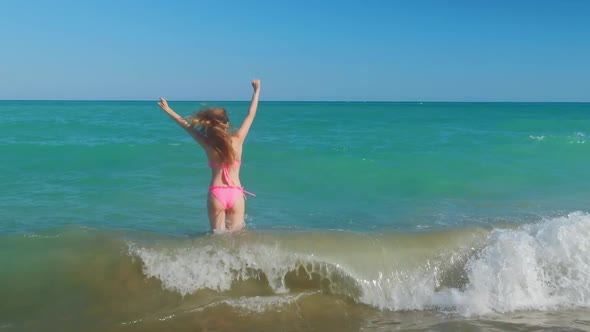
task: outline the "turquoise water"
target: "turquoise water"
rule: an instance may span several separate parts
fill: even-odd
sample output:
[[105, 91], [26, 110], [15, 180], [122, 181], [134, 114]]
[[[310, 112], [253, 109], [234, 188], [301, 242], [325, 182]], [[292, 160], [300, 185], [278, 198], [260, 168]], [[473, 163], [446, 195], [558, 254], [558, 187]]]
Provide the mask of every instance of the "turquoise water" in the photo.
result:
[[[590, 182], [585, 180], [590, 159], [590, 104], [400, 103], [298, 103], [264, 102], [245, 146], [243, 183], [258, 196], [248, 200], [248, 225], [253, 228], [341, 229], [358, 231], [403, 230], [456, 227], [495, 223], [499, 221], [524, 222], [543, 216], [562, 215], [571, 211], [588, 209]], [[0, 231], [4, 233], [20, 233], [72, 224], [111, 228], [130, 228], [177, 234], [205, 232], [209, 228], [204, 203], [210, 174], [201, 149], [151, 102], [5, 102], [0, 102], [0, 141], [3, 221]], [[227, 107], [235, 124], [239, 125], [248, 103], [210, 103]], [[200, 106], [194, 102], [171, 102], [178, 113], [188, 115]]]
[[[0, 330], [79, 330], [92, 326], [99, 330], [159, 329], [276, 330], [275, 320], [296, 330], [378, 330], [395, 322], [405, 328], [451, 330], [478, 326], [484, 330], [524, 326], [586, 328], [590, 295], [590, 186], [590, 103], [409, 103], [262, 102], [243, 153], [242, 184], [258, 196], [247, 199], [247, 232], [233, 236], [210, 236], [205, 203], [210, 173], [203, 151], [151, 101], [0, 101], [0, 308]], [[245, 102], [169, 102], [183, 116], [208, 105], [227, 107], [232, 124], [238, 125], [248, 109]], [[238, 325], [226, 325], [230, 316]]]

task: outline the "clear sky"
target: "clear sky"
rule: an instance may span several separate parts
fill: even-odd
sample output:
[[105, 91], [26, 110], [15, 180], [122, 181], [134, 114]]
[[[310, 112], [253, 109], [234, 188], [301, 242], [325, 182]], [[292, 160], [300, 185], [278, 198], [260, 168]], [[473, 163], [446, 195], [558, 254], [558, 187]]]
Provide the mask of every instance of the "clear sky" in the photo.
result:
[[505, 1], [397, 1], [393, 0], [325, 1], [316, 0], [156, 1], [145, 0], [45, 1], [2, 0], [0, 26], [0, 99], [154, 99], [161, 95], [171, 100], [247, 100], [251, 93], [249, 82], [253, 77], [262, 79], [262, 100], [494, 101], [590, 101], [590, 0], [527, 1], [523, 0]]

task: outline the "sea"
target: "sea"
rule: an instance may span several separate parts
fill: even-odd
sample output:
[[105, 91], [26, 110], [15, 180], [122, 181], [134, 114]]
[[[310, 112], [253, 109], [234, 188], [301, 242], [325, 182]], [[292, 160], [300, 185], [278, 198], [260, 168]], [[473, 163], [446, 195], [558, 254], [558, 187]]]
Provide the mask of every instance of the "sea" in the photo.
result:
[[[257, 195], [246, 200], [246, 230], [231, 234], [212, 234], [205, 205], [211, 173], [203, 150], [152, 101], [0, 101], [0, 332], [17, 331], [590, 331], [590, 103], [302, 102], [261, 102], [242, 154], [241, 181], [245, 188]], [[248, 109], [248, 102], [200, 101], [168, 101], [173, 109], [184, 117], [210, 105], [227, 108], [231, 124], [238, 128]]]

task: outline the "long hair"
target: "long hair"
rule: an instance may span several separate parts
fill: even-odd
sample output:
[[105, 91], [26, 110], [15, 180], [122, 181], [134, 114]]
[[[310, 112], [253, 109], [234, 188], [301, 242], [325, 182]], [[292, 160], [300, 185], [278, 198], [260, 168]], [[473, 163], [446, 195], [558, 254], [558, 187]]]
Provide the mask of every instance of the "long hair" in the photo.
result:
[[218, 162], [225, 164], [229, 164], [235, 161], [235, 152], [231, 144], [231, 136], [230, 131], [232, 128], [229, 124], [229, 120], [224, 108], [209, 108], [197, 112], [192, 116], [187, 118], [190, 128], [194, 130], [203, 137], [206, 143], [210, 148]]

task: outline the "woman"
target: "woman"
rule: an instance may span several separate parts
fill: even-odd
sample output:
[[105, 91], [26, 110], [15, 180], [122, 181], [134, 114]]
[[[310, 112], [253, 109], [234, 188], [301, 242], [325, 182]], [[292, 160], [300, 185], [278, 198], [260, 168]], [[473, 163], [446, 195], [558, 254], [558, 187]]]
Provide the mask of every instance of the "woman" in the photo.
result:
[[243, 144], [255, 117], [257, 109], [260, 89], [260, 80], [253, 80], [252, 85], [254, 90], [248, 114], [238, 130], [232, 133], [228, 118], [225, 109], [217, 108], [205, 109], [186, 119], [181, 117], [170, 108], [164, 98], [160, 98], [159, 105], [173, 120], [183, 128], [205, 149], [212, 172], [212, 178], [210, 184], [208, 198], [208, 213], [211, 227], [214, 232], [233, 231], [241, 230], [245, 225], [245, 193], [253, 195], [243, 189], [240, 182], [239, 175]]

